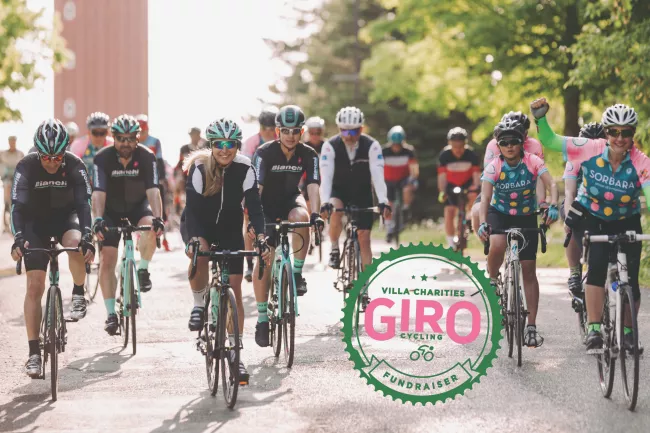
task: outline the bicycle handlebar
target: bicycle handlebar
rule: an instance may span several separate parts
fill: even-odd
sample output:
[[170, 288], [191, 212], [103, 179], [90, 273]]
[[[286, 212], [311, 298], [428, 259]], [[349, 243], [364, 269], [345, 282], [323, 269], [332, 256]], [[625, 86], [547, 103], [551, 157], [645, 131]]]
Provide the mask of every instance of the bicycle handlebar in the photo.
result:
[[[547, 241], [545, 236], [548, 226], [543, 224], [538, 228], [521, 228], [499, 229], [493, 229], [490, 231], [490, 235], [506, 234], [507, 236], [513, 232], [519, 232], [523, 234], [526, 233], [539, 233], [541, 238], [541, 249], [542, 253], [546, 253], [547, 247]], [[490, 246], [489, 237], [484, 246], [484, 254], [488, 255]]]
[[194, 251], [191, 263], [190, 279], [193, 279], [196, 273], [197, 267], [197, 257], [209, 257], [210, 260], [221, 258], [260, 257], [258, 280], [262, 280], [265, 264], [261, 257], [260, 253], [256, 251], [237, 250], [237, 251], [224, 250], [218, 251], [213, 250], [209, 251], [200, 251], [200, 241], [196, 240], [189, 243], [194, 246]]
[[588, 235], [588, 232], [585, 232], [584, 241], [582, 242], [595, 242], [602, 243], [606, 242], [615, 243], [633, 243], [645, 241], [650, 241], [650, 234], [640, 234], [633, 231], [628, 231], [628, 232], [615, 235]]
[[[79, 248], [56, 248], [52, 249], [42, 248], [29, 248], [24, 251], [24, 255], [30, 254], [34, 253], [39, 252], [47, 254], [51, 258], [55, 257], [65, 252], [79, 252]], [[20, 275], [22, 272], [22, 263], [23, 257], [19, 257], [19, 258], [16, 264], [16, 274]], [[90, 266], [87, 262], [85, 265], [86, 274], [90, 274]]]

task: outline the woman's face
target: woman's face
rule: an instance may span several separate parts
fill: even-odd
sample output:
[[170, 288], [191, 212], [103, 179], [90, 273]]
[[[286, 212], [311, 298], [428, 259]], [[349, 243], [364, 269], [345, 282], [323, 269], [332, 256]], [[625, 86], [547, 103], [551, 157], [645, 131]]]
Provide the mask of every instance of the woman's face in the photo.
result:
[[613, 152], [620, 154], [624, 154], [632, 148], [633, 144], [634, 128], [630, 126], [614, 126], [606, 128], [605, 130], [610, 148]]
[[505, 159], [509, 160], [513, 160], [521, 156], [521, 153], [523, 142], [520, 138], [507, 138], [499, 140], [498, 144], [501, 152]]
[[210, 142], [212, 150], [212, 154], [216, 160], [220, 167], [224, 167], [228, 166], [234, 159], [237, 153], [239, 143], [235, 140], [218, 140]]

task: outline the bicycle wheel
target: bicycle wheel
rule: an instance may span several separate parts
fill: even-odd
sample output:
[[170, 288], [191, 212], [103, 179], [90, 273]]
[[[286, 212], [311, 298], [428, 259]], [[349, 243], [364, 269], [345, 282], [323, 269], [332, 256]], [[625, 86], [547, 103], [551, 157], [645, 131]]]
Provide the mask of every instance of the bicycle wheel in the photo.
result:
[[51, 287], [48, 295], [48, 318], [49, 324], [48, 328], [49, 340], [48, 349], [50, 361], [51, 373], [51, 387], [52, 401], [56, 401], [58, 392], [58, 348], [60, 335], [58, 335], [58, 331], [60, 328], [59, 320], [61, 320], [59, 306], [61, 302], [60, 296], [56, 287]]
[[508, 287], [510, 283], [510, 279], [508, 277], [506, 280], [506, 285], [502, 286], [501, 302], [503, 315], [504, 327], [506, 335], [508, 347], [508, 357], [512, 358], [513, 349], [514, 343], [514, 330], [512, 316], [510, 312], [509, 306]]
[[348, 292], [351, 279], [350, 278], [350, 267], [351, 259], [352, 255], [350, 253], [351, 241], [348, 239], [345, 240], [342, 252], [341, 261], [337, 275], [337, 280], [341, 282], [342, 287], [341, 287], [343, 295], [343, 307], [345, 307]]
[[100, 255], [102, 246], [101, 242], [95, 242], [96, 252], [94, 260], [90, 265], [90, 272], [86, 276], [85, 293], [89, 301], [93, 302], [98, 290], [99, 284]]
[[287, 368], [291, 368], [294, 359], [295, 339], [295, 317], [294, 298], [295, 290], [293, 281], [291, 268], [289, 264], [285, 263], [283, 270], [282, 287], [282, 307], [283, 315], [281, 321], [283, 342], [284, 344], [284, 358]]
[[603, 353], [596, 355], [598, 375], [602, 393], [605, 398], [609, 398], [613, 390], [613, 385], [615, 373], [615, 363], [616, 359], [612, 357], [612, 353], [611, 349], [616, 346], [615, 318], [616, 316], [614, 307], [610, 309], [609, 301], [608, 286], [606, 290], [604, 306], [601, 322], [601, 327], [603, 335]]
[[521, 289], [519, 267], [513, 263], [511, 268], [512, 282], [514, 290], [514, 313], [513, 322], [516, 346], [517, 346], [517, 366], [521, 366], [522, 360], [523, 335], [524, 320], [523, 322], [522, 294]]
[[134, 266], [133, 262], [129, 261], [127, 267], [127, 272], [129, 284], [129, 303], [126, 305], [129, 311], [129, 315], [131, 327], [131, 336], [133, 356], [136, 354], [136, 347], [137, 343], [136, 334], [136, 318], [138, 307], [138, 302], [137, 293], [135, 289], [135, 275]]
[[[127, 347], [129, 340], [129, 318], [127, 313], [128, 311], [126, 307], [129, 301], [128, 299], [128, 293], [130, 292], [125, 291], [125, 278], [124, 271], [122, 270], [119, 281], [120, 285], [120, 294], [119, 299], [116, 300], [116, 312], [119, 320], [119, 324], [120, 334], [122, 338], [123, 349]], [[120, 266], [124, 266], [121, 263]]]
[[[279, 357], [282, 345], [282, 319], [279, 315], [279, 307], [282, 296], [280, 293], [281, 289], [278, 285], [279, 283], [275, 274], [272, 278], [271, 297], [272, 302], [269, 302], [269, 309], [270, 313], [269, 318], [269, 323], [271, 335], [271, 341], [274, 357]], [[273, 268], [277, 271], [278, 267]]]
[[206, 300], [204, 312], [204, 318], [203, 335], [199, 336], [205, 340], [205, 354], [206, 372], [209, 388], [213, 397], [216, 393], [219, 379], [219, 365], [218, 360], [215, 356], [214, 335], [214, 329], [211, 333], [210, 329], [213, 320], [212, 315], [209, 291]]
[[[459, 210], [458, 214], [457, 229], [457, 233], [458, 241], [456, 249], [462, 255], [464, 250], [467, 246], [466, 223], [464, 210]], [[459, 206], [464, 206], [463, 202]]]
[[638, 396], [639, 380], [639, 361], [638, 326], [636, 314], [636, 309], [631, 286], [627, 284], [619, 286], [618, 290], [623, 290], [621, 293], [621, 301], [623, 304], [623, 317], [629, 314], [632, 332], [632, 349], [628, 352], [624, 346], [624, 333], [623, 329], [617, 331], [617, 336], [619, 343], [620, 364], [623, 388], [624, 394], [630, 411], [634, 410], [636, 406]]
[[228, 287], [226, 296], [221, 296], [220, 315], [220, 331], [222, 344], [220, 352], [221, 368], [221, 375], [224, 398], [228, 407], [232, 409], [236, 403], [238, 390], [240, 384], [239, 375], [240, 349], [240, 331], [239, 331], [237, 306], [233, 289]]
[[[352, 263], [351, 270], [351, 281], [353, 285], [358, 278], [358, 276], [361, 269], [360, 246], [356, 239], [353, 243], [353, 254], [351, 262]], [[355, 329], [358, 335], [360, 311], [362, 307], [365, 309], [365, 306], [362, 305], [364, 296], [364, 293], [367, 297], [367, 286], [364, 286], [360, 292], [357, 298], [357, 305], [355, 309]]]

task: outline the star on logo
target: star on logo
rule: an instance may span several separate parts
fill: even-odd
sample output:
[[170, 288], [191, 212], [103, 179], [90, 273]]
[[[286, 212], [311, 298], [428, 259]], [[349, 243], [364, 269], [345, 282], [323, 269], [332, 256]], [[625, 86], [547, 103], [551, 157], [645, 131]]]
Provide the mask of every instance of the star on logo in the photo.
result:
[[414, 275], [412, 275], [411, 278], [414, 279], [417, 277]]
[[427, 277], [424, 273], [421, 277], [422, 282], [423, 281], [427, 281]]

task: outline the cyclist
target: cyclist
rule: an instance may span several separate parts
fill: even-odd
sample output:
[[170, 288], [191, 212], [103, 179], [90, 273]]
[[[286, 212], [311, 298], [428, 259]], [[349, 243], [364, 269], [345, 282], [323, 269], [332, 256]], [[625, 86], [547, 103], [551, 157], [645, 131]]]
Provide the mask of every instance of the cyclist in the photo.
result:
[[181, 204], [181, 196], [184, 194], [186, 186], [187, 174], [183, 169], [183, 161], [190, 153], [198, 149], [205, 147], [205, 140], [201, 138], [201, 130], [197, 127], [192, 127], [188, 132], [190, 139], [190, 143], [181, 146], [179, 160], [174, 170], [174, 176], [176, 180], [176, 186], [174, 202], [176, 207], [176, 211], [179, 215], [182, 211]]
[[[528, 116], [519, 111], [510, 111], [502, 116], [501, 122], [505, 121], [509, 121], [514, 124], [518, 124], [520, 129], [525, 136], [525, 140], [523, 145], [524, 151], [535, 155], [544, 160], [543, 148], [540, 142], [533, 138], [528, 136], [528, 132], [530, 127], [530, 121]], [[484, 167], [496, 157], [501, 154], [495, 137], [487, 144], [483, 165]], [[471, 215], [472, 227], [479, 227], [479, 212], [481, 197], [480, 192], [472, 206]], [[546, 192], [542, 181], [537, 186], [537, 190], [536, 195], [541, 206], [545, 206]]]
[[[578, 237], [579, 233], [572, 235], [568, 246], [566, 249], [566, 255], [570, 270], [570, 275], [568, 281], [568, 287], [574, 296], [580, 296], [582, 292], [582, 267], [580, 260], [582, 253], [582, 239]], [[565, 197], [560, 206], [560, 217], [564, 222], [568, 210], [576, 197], [578, 177], [581, 177], [579, 173], [573, 173], [573, 163], [567, 163], [565, 167], [565, 172], [563, 177], [565, 186]], [[591, 139], [605, 139], [606, 137], [604, 129], [601, 123], [595, 122], [584, 124], [579, 133], [579, 137]], [[564, 230], [569, 230], [566, 226]]]
[[[331, 214], [330, 227], [330, 237], [332, 245], [329, 266], [337, 269], [340, 265], [339, 239], [342, 229], [342, 213], [331, 213], [332, 209], [346, 206], [369, 207], [373, 206], [373, 186], [384, 218], [390, 218], [391, 209], [388, 204], [387, 189], [384, 177], [384, 161], [381, 146], [376, 139], [363, 133], [364, 116], [360, 108], [348, 106], [340, 109], [336, 116], [336, 123], [340, 133], [326, 140], [321, 154], [320, 167], [322, 174], [321, 190], [322, 214]], [[360, 213], [357, 217], [357, 223], [361, 260], [363, 266], [370, 264], [372, 257], [370, 234], [373, 223], [373, 213]]]
[[456, 213], [458, 209], [458, 195], [453, 192], [454, 187], [460, 187], [468, 190], [466, 204], [468, 215], [472, 203], [476, 198], [479, 189], [481, 172], [478, 155], [467, 145], [468, 134], [466, 130], [460, 127], [454, 127], [447, 134], [448, 145], [444, 148], [439, 157], [438, 176], [439, 202], [444, 204], [444, 214], [446, 238], [450, 248], [455, 248], [454, 238], [456, 231], [455, 225]]
[[[317, 212], [320, 208], [319, 191], [320, 178], [317, 155], [314, 149], [299, 141], [303, 131], [305, 116], [299, 106], [288, 105], [281, 108], [276, 117], [276, 123], [279, 139], [266, 143], [258, 148], [254, 156], [254, 162], [266, 222], [272, 223], [279, 219], [294, 222], [310, 222], [322, 229], [324, 223]], [[267, 309], [269, 279], [271, 271], [267, 266], [264, 272], [263, 280], [254, 279], [253, 282], [258, 310], [258, 320], [255, 338], [257, 344], [263, 348], [269, 345], [269, 327]], [[294, 255], [293, 269], [297, 295], [302, 296], [307, 292], [307, 284], [302, 274], [302, 270], [307, 252], [309, 228], [295, 229], [295, 234], [292, 238]], [[307, 187], [311, 208], [311, 217], [298, 187], [303, 172], [307, 174]], [[265, 231], [269, 236], [269, 246], [276, 248], [272, 226]]]
[[[520, 124], [507, 119], [496, 126], [494, 135], [500, 148], [500, 155], [492, 160], [484, 169], [482, 177], [482, 198], [480, 210], [480, 224], [477, 235], [484, 241], [490, 240], [490, 248], [487, 260], [488, 270], [492, 285], [496, 287], [496, 279], [504, 257], [506, 245], [506, 235], [490, 235], [491, 229], [528, 228], [537, 228], [537, 217], [534, 213], [537, 205], [536, 196], [536, 184], [539, 178], [551, 189], [551, 202], [545, 222], [549, 224], [558, 219], [559, 213], [557, 206], [558, 192], [550, 174], [541, 158], [524, 151], [523, 146], [525, 137]], [[519, 242], [522, 276], [527, 306], [529, 312], [524, 344], [530, 347], [540, 347], [544, 340], [537, 330], [536, 326], [539, 298], [539, 285], [536, 274], [536, 258], [538, 242], [538, 234], [524, 233], [524, 245]]]
[[[17, 140], [17, 136], [9, 136], [8, 141], [9, 149], [4, 151], [0, 152], [0, 167], [2, 167], [2, 178], [4, 189], [4, 211], [5, 219], [4, 217], [5, 224], [8, 224], [6, 217], [10, 214], [11, 190], [12, 182], [16, 166], [20, 160], [24, 157], [24, 153], [16, 148]], [[4, 227], [4, 231], [8, 231], [8, 227]]]
[[[407, 215], [414, 196], [415, 191], [418, 187], [419, 167], [415, 152], [414, 147], [406, 143], [406, 134], [404, 130], [401, 126], [397, 125], [390, 129], [387, 135], [388, 142], [382, 150], [384, 162], [384, 176], [387, 188], [387, 196], [391, 205], [395, 201], [397, 188], [401, 188], [403, 201], [402, 208], [405, 215]], [[390, 219], [387, 223], [387, 232], [386, 241], [390, 243], [394, 232], [394, 220]]]
[[137, 143], [141, 126], [133, 116], [121, 115], [112, 121], [111, 130], [115, 140], [115, 145], [101, 150], [95, 157], [95, 188], [92, 199], [93, 213], [95, 217], [93, 231], [103, 244], [100, 260], [100, 285], [108, 315], [104, 330], [114, 336], [118, 328], [118, 322], [115, 310], [115, 297], [117, 281], [115, 271], [120, 236], [116, 233], [106, 233], [105, 228], [119, 226], [123, 218], [127, 218], [132, 225], [152, 225], [156, 232], [142, 232], [139, 243], [139, 249], [141, 256], [137, 272], [140, 290], [145, 293], [152, 289], [148, 267], [155, 250], [155, 236], [159, 236], [164, 229], [162, 217], [162, 207], [155, 156], [149, 149]]
[[[84, 260], [88, 263], [92, 262], [94, 255], [90, 229], [91, 219], [89, 200], [92, 192], [86, 168], [80, 159], [66, 150], [69, 143], [69, 137], [64, 126], [59, 120], [49, 119], [40, 124], [34, 136], [34, 144], [38, 151], [29, 154], [17, 164], [12, 189], [12, 230], [14, 237], [11, 253], [13, 259], [17, 260], [22, 257], [26, 248], [48, 248], [50, 237], [54, 237], [66, 248], [79, 247], [82, 253], [68, 253], [70, 271], [73, 278], [73, 286], [71, 318], [78, 321], [86, 316], [86, 302], [84, 296], [85, 271]], [[33, 378], [40, 377], [42, 364], [39, 343], [39, 330], [42, 316], [41, 301], [45, 288], [45, 280], [48, 263], [47, 256], [43, 254], [24, 255], [27, 283], [24, 305], [24, 312], [29, 348], [29, 358], [25, 367], [27, 375]]]
[[[249, 158], [253, 159], [256, 150], [263, 144], [277, 139], [276, 126], [276, 117], [278, 113], [278, 108], [274, 106], [268, 106], [263, 109], [258, 118], [259, 126], [259, 132], [245, 140], [241, 147], [241, 153]], [[248, 282], [252, 282], [252, 272], [253, 266], [252, 257], [247, 257], [247, 266], [244, 277]], [[247, 236], [245, 236], [245, 247], [248, 251], [252, 249], [252, 240]], [[249, 219], [245, 208], [244, 222], [243, 231], [246, 232], [249, 224]]]
[[[544, 97], [531, 102], [531, 109], [538, 127], [540, 140], [546, 148], [563, 153], [564, 157], [571, 165], [575, 177], [581, 167], [582, 181], [575, 200], [567, 213], [565, 223], [576, 232], [588, 231], [590, 235], [606, 234], [611, 235], [632, 231], [642, 233], [639, 197], [642, 191], [646, 199], [646, 205], [650, 205], [650, 159], [634, 145], [633, 137], [638, 123], [638, 115], [633, 108], [623, 104], [616, 104], [607, 108], [603, 113], [601, 123], [605, 127], [606, 139], [595, 139], [564, 137], [553, 132], [546, 118], [550, 106]], [[604, 290], [611, 247], [608, 243], [593, 243], [588, 261], [588, 272], [585, 290], [589, 330], [586, 342], [587, 353], [602, 348], [603, 341], [600, 326], [604, 301]], [[641, 253], [641, 243], [631, 243], [622, 246], [627, 256], [627, 268], [629, 283], [633, 290], [638, 312], [640, 304], [640, 295], [638, 279]], [[631, 327], [624, 326], [624, 348], [629, 349], [633, 343]], [[626, 314], [625, 325], [629, 325], [631, 319]]]
[[[189, 243], [196, 240], [200, 240], [200, 251], [208, 251], [212, 243], [217, 243], [220, 250], [238, 251], [244, 248], [244, 240], [241, 232], [231, 228], [240, 226], [243, 222], [243, 210], [241, 204], [244, 199], [250, 215], [260, 250], [268, 262], [269, 255], [265, 242], [264, 217], [259, 194], [255, 172], [248, 157], [238, 154], [238, 149], [241, 144], [242, 133], [236, 122], [222, 118], [211, 123], [205, 131], [211, 148], [194, 152], [184, 161], [184, 169], [189, 171], [189, 180], [186, 193], [187, 198], [186, 207], [181, 218], [181, 234], [187, 246], [186, 254], [191, 258], [194, 252]], [[203, 326], [203, 322], [206, 291], [209, 277], [208, 259], [201, 256], [198, 260], [196, 273], [190, 284], [194, 299], [194, 305], [188, 324], [190, 331], [199, 331]], [[243, 269], [243, 259], [230, 260], [229, 277], [236, 299], [240, 332], [243, 332], [245, 314], [243, 305], [241, 288]], [[242, 361], [239, 362], [240, 381], [248, 383], [249, 375]]]
[[65, 125], [69, 135], [70, 139], [70, 143], [74, 142], [79, 134], [79, 130], [78, 125], [74, 122], [70, 121], [72, 122], [69, 122]]
[[82, 159], [86, 166], [92, 183], [95, 179], [94, 168], [94, 157], [102, 148], [113, 145], [113, 138], [108, 136], [108, 131], [110, 119], [108, 115], [102, 112], [94, 112], [89, 115], [86, 120], [88, 131], [88, 136], [78, 137], [70, 146], [70, 151]]

